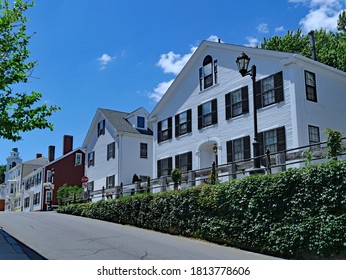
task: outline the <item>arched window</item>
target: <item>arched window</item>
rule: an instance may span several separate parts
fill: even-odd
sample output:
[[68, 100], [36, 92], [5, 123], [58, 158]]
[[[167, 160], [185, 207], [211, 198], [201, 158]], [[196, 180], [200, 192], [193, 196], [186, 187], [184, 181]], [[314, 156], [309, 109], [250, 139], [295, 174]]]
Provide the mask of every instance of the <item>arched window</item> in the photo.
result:
[[206, 89], [213, 85], [215, 81], [216, 84], [217, 82], [217, 61], [216, 59], [213, 63], [213, 58], [209, 55], [208, 55], [204, 58], [203, 63], [203, 67], [201, 67], [199, 71], [200, 85], [200, 90]]
[[16, 162], [12, 162], [11, 166], [10, 164], [10, 169], [11, 169], [16, 166]]

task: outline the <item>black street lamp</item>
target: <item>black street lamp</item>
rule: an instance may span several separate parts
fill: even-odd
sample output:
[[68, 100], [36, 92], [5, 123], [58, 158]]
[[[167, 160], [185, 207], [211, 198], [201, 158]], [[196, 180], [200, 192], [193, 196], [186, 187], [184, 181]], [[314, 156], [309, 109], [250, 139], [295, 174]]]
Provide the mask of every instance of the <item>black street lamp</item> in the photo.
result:
[[257, 116], [256, 95], [256, 65], [252, 65], [251, 70], [248, 70], [250, 59], [243, 51], [239, 57], [238, 56], [236, 61], [238, 68], [239, 72], [244, 78], [246, 75], [250, 75], [252, 79], [253, 87], [253, 103], [254, 111], [253, 109], [254, 121], [254, 134], [253, 149], [254, 165], [254, 169], [259, 169], [260, 167], [259, 148], [258, 137]]

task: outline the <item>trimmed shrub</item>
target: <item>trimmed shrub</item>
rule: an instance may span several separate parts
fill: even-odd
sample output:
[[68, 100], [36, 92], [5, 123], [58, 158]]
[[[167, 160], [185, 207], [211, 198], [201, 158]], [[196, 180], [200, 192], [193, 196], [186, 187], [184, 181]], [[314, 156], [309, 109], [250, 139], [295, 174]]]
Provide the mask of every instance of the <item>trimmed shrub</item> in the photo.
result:
[[228, 183], [209, 186], [194, 187], [180, 191], [163, 192], [158, 194], [142, 194], [115, 200], [92, 203], [65, 206], [58, 209], [59, 213], [66, 213], [141, 227], [176, 234], [199, 238], [257, 252], [293, 259], [312, 259], [345, 258], [346, 232], [346, 161], [332, 161], [321, 165], [312, 165], [308, 167], [299, 169], [290, 169], [279, 174], [252, 176], [239, 180], [233, 180]]

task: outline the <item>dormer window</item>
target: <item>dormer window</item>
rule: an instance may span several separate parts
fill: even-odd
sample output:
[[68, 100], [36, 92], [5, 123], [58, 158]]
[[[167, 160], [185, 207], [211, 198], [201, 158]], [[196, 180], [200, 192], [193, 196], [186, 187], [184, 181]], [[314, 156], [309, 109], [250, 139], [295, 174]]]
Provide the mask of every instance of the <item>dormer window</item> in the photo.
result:
[[144, 129], [145, 127], [145, 118], [141, 116], [137, 116], [137, 128]]
[[199, 70], [200, 90], [206, 89], [213, 85], [215, 83], [216, 85], [218, 79], [217, 72], [218, 74], [217, 65], [217, 60], [213, 60], [213, 58], [209, 55], [204, 58], [203, 62], [203, 66]]

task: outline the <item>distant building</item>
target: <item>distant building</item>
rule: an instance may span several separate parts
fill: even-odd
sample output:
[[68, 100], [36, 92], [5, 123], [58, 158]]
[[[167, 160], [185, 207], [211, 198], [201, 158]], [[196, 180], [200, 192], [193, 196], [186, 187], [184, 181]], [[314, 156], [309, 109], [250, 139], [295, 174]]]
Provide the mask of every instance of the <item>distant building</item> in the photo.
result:
[[135, 174], [139, 178], [145, 179], [152, 176], [152, 163], [153, 159], [152, 138], [152, 131], [148, 122], [148, 113], [144, 108], [140, 108], [131, 113], [128, 113], [105, 109], [98, 109], [94, 117], [87, 134], [82, 147], [86, 154], [85, 169], [85, 175], [89, 178], [88, 186], [89, 190], [94, 191], [117, 186], [121, 184], [131, 184]]
[[[258, 120], [258, 134], [261, 156], [268, 149], [273, 153], [288, 149], [319, 142], [325, 139], [323, 131], [329, 127], [346, 133], [345, 111], [346, 97], [346, 73], [300, 55], [296, 54], [204, 41], [195, 52], [152, 112], [149, 118], [153, 126], [154, 136], [154, 177], [169, 176], [171, 171], [175, 166], [185, 171], [209, 168], [216, 159], [220, 165], [251, 158], [253, 154], [252, 143], [254, 138], [253, 111], [257, 110]], [[250, 65], [258, 66], [254, 93], [251, 76], [242, 77], [237, 68], [236, 59], [243, 51], [251, 58]], [[253, 99], [255, 93], [257, 107], [255, 110]]]
[[19, 163], [14, 166], [10, 165], [11, 169], [6, 172], [6, 176], [7, 180], [5, 182], [6, 186], [5, 203], [5, 211], [23, 211], [26, 201], [24, 201], [24, 191], [25, 189], [23, 183], [23, 178], [48, 163], [48, 159], [42, 156], [42, 154], [37, 154], [35, 159]]

